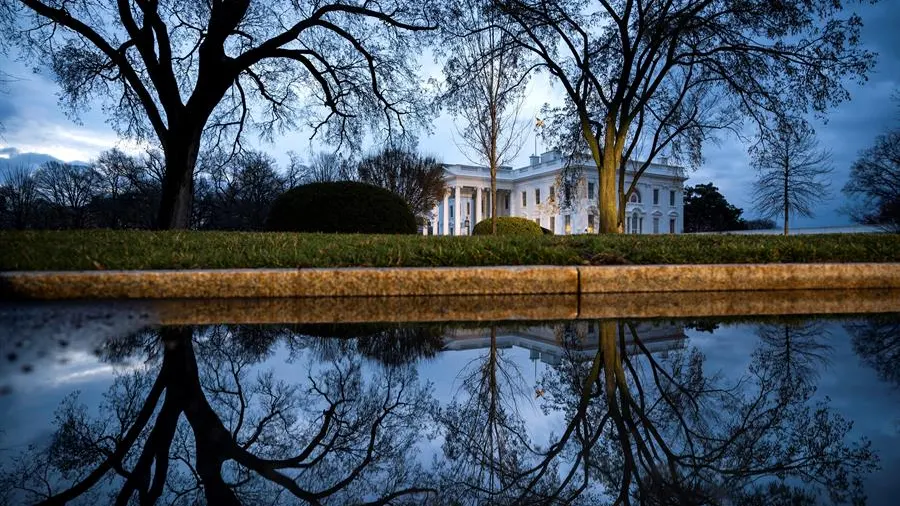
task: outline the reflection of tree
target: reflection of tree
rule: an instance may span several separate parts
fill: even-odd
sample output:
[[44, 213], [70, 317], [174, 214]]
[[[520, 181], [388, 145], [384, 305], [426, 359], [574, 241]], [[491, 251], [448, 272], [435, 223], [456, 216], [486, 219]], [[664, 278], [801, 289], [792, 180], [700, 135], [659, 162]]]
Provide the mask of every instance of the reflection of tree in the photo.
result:
[[381, 324], [305, 324], [292, 326], [290, 330], [299, 335], [321, 338], [311, 345], [318, 350], [323, 357], [338, 356], [353, 346], [361, 354], [386, 365], [396, 365], [413, 363], [420, 359], [432, 357], [443, 348], [445, 328], [435, 325]]
[[440, 414], [439, 419], [447, 434], [443, 447], [446, 462], [440, 472], [444, 482], [443, 495], [452, 496], [460, 503], [475, 504], [487, 501], [496, 504], [512, 503], [517, 492], [507, 478], [520, 472], [527, 461], [535, 456], [527, 436], [517, 403], [528, 398], [529, 393], [525, 391], [525, 382], [515, 362], [506, 356], [497, 344], [497, 326], [491, 326], [489, 346], [485, 353], [469, 362], [457, 376], [461, 384], [456, 396]]
[[801, 381], [811, 381], [817, 378], [817, 372], [823, 365], [827, 365], [832, 347], [824, 341], [829, 337], [825, 324], [821, 321], [787, 320], [783, 322], [762, 324], [756, 330], [764, 345], [761, 351], [766, 354], [767, 360], [773, 361], [773, 366], [784, 368], [779, 373], [779, 377], [789, 382], [795, 378]]
[[[752, 354], [750, 367], [737, 381], [705, 374], [703, 355], [694, 348], [658, 356], [651, 353], [638, 334], [637, 327], [629, 323], [601, 322], [598, 351], [590, 357], [571, 349], [546, 380], [545, 410], [562, 413], [567, 424], [548, 448], [526, 447], [538, 457], [513, 469], [502, 468], [504, 489], [496, 494], [516, 494], [510, 503], [525, 499], [565, 503], [590, 494], [614, 504], [796, 503], [807, 504], [829, 499], [835, 502], [862, 499], [861, 476], [875, 467], [868, 441], [845, 442], [851, 424], [831, 411], [825, 403], [811, 403], [814, 389], [808, 375], [798, 374], [798, 364], [825, 351], [814, 345], [815, 328], [789, 330], [791, 350], [768, 343]], [[569, 332], [563, 343], [578, 339]]]
[[296, 502], [379, 503], [421, 500], [428, 489], [422, 486], [419, 467], [407, 457], [421, 430], [420, 419], [431, 410], [427, 389], [419, 386], [415, 370], [409, 367], [386, 368], [364, 378], [358, 357], [349, 355], [320, 366], [308, 379], [308, 388], [278, 380], [272, 371], [254, 371], [254, 365], [269, 353], [270, 348], [246, 339], [270, 339], [284, 331], [273, 328], [261, 333], [215, 327], [196, 334], [189, 328], [164, 328], [154, 344], [145, 333], [110, 347], [120, 359], [129, 347], [154, 349], [159, 356], [137, 372], [118, 376], [100, 409], [100, 417], [93, 417], [71, 397], [57, 411], [55, 432], [46, 448], [31, 448], [2, 479], [14, 501], [62, 504], [71, 500], [151, 504], [161, 501], [176, 504], [241, 504]]
[[895, 315], [879, 317], [871, 317], [864, 320], [846, 323], [844, 327], [852, 337], [854, 349], [858, 353], [865, 363], [874, 369], [882, 380], [900, 386], [900, 333], [900, 322]]

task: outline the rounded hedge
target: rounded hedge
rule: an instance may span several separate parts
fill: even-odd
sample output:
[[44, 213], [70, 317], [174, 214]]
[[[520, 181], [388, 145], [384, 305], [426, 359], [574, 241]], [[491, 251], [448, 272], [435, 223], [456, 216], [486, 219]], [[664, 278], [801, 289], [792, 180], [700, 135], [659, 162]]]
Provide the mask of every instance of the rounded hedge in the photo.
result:
[[[514, 235], [539, 236], [543, 234], [541, 227], [535, 222], [524, 218], [516, 217], [497, 217], [497, 235], [502, 235], [507, 236]], [[491, 235], [491, 219], [489, 218], [476, 224], [472, 232], [473, 235]]]
[[409, 206], [401, 197], [386, 189], [358, 182], [327, 182], [306, 184], [289, 190], [278, 197], [271, 208], [266, 224], [267, 230], [276, 231], [341, 233], [408, 234], [417, 233], [416, 219]]

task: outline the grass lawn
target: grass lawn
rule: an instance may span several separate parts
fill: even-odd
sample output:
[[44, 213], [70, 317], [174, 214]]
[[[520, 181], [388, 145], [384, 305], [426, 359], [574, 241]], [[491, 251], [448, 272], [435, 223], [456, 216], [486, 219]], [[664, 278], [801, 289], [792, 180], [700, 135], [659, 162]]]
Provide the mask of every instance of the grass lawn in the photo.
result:
[[178, 269], [191, 268], [285, 268], [308, 267], [393, 266], [417, 267], [430, 266], [638, 264], [743, 263], [799, 262], [900, 262], [900, 235], [864, 234], [783, 236], [743, 235], [593, 235], [522, 237], [445, 237], [227, 232], [168, 232], [88, 230], [84, 231], [0, 231], [0, 270]]

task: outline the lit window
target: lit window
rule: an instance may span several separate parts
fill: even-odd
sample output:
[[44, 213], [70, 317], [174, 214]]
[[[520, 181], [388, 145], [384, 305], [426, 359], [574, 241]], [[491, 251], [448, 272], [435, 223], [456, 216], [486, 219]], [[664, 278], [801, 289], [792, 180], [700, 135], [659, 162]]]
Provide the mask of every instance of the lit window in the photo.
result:
[[589, 216], [588, 214], [588, 233], [594, 233], [594, 215], [590, 214]]
[[565, 215], [565, 234], [569, 235], [570, 233], [571, 235], [571, 215]]

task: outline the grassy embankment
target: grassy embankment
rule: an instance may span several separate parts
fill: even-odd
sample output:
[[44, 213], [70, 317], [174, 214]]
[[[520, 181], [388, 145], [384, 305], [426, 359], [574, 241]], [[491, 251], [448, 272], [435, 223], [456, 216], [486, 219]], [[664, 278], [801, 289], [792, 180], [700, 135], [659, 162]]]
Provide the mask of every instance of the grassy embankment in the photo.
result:
[[269, 268], [383, 266], [425, 267], [434, 266], [629, 264], [759, 263], [785, 262], [900, 262], [900, 235], [875, 234], [784, 236], [694, 235], [672, 236], [597, 235], [524, 237], [445, 237], [219, 232], [164, 232], [89, 230], [85, 231], [52, 231], [0, 232], [0, 270], [180, 269], [193, 268]]

